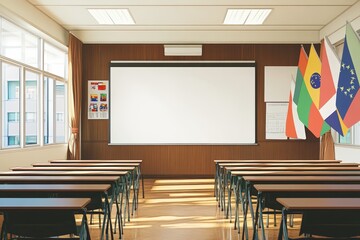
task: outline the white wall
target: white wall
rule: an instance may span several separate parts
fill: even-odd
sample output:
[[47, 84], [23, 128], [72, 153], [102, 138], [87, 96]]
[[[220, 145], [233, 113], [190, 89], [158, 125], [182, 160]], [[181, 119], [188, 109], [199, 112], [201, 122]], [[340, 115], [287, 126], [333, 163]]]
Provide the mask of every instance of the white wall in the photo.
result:
[[360, 147], [358, 146], [344, 145], [336, 144], [335, 147], [335, 157], [337, 160], [341, 160], [344, 162], [351, 162], [360, 163]]
[[40, 162], [47, 162], [54, 159], [65, 160], [67, 153], [67, 144], [58, 144], [54, 145], [40, 147], [32, 147], [21, 149], [12, 149], [0, 150], [0, 171], [8, 171], [11, 167], [22, 166], [29, 166], [33, 163]]

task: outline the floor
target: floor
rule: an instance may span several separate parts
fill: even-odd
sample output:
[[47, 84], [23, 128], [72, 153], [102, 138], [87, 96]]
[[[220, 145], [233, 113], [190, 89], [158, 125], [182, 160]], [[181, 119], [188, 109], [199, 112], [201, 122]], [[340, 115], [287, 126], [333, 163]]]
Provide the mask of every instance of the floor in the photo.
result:
[[[162, 179], [158, 180], [152, 179], [145, 179], [145, 198], [140, 198], [139, 203], [139, 208], [132, 217], [130, 222], [125, 223], [123, 240], [163, 240], [161, 239], [182, 240], [192, 239], [199, 240], [222, 240], [241, 239], [234, 227], [219, 209], [214, 196], [213, 187], [213, 179], [174, 179], [170, 180]], [[273, 223], [273, 215], [269, 219], [270, 223], [266, 231], [267, 239], [277, 239], [278, 229]], [[94, 223], [90, 228], [92, 239], [100, 239], [98, 224]], [[295, 217], [295, 224], [294, 228], [289, 230], [290, 236], [297, 236], [300, 223], [300, 219]], [[277, 226], [280, 224], [280, 216], [277, 217]], [[115, 239], [118, 239], [119, 235], [115, 233]]]

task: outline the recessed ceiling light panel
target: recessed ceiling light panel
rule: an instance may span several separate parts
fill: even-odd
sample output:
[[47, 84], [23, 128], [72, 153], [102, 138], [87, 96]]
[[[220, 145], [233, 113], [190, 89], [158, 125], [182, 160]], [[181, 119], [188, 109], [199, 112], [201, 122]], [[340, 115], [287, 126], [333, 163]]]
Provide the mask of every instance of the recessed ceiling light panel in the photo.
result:
[[96, 20], [99, 24], [118, 25], [135, 24], [134, 20], [132, 18], [128, 9], [87, 9], [90, 13]]
[[230, 24], [251, 25], [258, 25], [263, 24], [263, 23], [270, 13], [272, 9], [228, 9], [224, 22], [224, 24]]

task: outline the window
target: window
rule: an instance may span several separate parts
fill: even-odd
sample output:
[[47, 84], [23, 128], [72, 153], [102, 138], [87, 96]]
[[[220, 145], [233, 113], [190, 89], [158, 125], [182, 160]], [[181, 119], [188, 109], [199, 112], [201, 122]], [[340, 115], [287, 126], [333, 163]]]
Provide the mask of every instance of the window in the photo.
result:
[[66, 97], [67, 95], [66, 90], [66, 86], [63, 82], [57, 81], [49, 77], [45, 77], [44, 80], [44, 144], [58, 143], [65, 142], [67, 133], [66, 134], [65, 116], [65, 112], [67, 105]]
[[0, 109], [1, 113], [0, 117], [1, 123], [0, 133], [1, 137], [0, 144], [0, 149], [52, 144], [59, 143], [65, 143], [68, 137], [67, 116], [67, 79], [65, 78], [67, 71], [67, 49], [57, 44], [50, 39], [45, 40], [36, 35], [29, 32], [5, 19], [0, 16], [0, 79], [1, 83], [0, 88], [0, 98], [1, 102]]
[[[38, 88], [40, 76], [39, 74], [31, 71], [25, 71], [25, 124], [25, 139], [29, 136], [35, 136], [36, 138], [39, 134], [39, 123], [37, 115], [39, 114], [39, 93]], [[37, 144], [38, 142], [37, 140], [30, 143], [32, 144]], [[27, 145], [28, 141], [24, 144]]]
[[338, 140], [337, 142], [341, 144], [358, 145], [360, 145], [360, 123], [356, 123], [351, 129], [350, 128], [346, 136], [340, 136], [342, 135], [338, 134]]
[[66, 53], [51, 45], [45, 42], [44, 45], [44, 70], [50, 73], [54, 74], [58, 76], [63, 77], [65, 76], [66, 65], [65, 65], [67, 57]]
[[64, 113], [56, 113], [56, 122], [64, 122]]
[[[65, 112], [66, 104], [66, 96], [65, 87], [64, 83], [57, 81], [56, 82], [56, 87], [55, 85], [56, 93], [56, 97], [55, 112], [57, 113], [61, 112], [63, 113]], [[64, 142], [65, 140], [66, 131], [65, 126], [63, 123], [63, 121], [56, 121], [56, 142]]]
[[6, 20], [2, 19], [1, 24], [1, 55], [2, 55], [15, 60], [37, 68], [40, 66], [39, 56], [40, 42], [40, 38], [26, 31]]
[[[2, 148], [10, 147], [19, 146], [20, 142], [19, 135], [20, 137], [20, 101], [19, 97], [20, 75], [20, 67], [10, 64], [6, 63], [2, 63], [2, 85], [3, 89], [2, 94], [2, 110], [3, 122], [2, 127]], [[4, 119], [6, 115], [7, 119]]]
[[37, 144], [37, 138], [36, 134], [35, 136], [33, 136], [29, 135], [31, 136], [26, 136], [25, 142], [26, 140], [26, 145], [32, 145]]
[[43, 101], [44, 109], [44, 144], [50, 144], [54, 143], [54, 115], [53, 117], [54, 109], [54, 81], [53, 79], [48, 77], [44, 77], [44, 103]]
[[19, 136], [8, 136], [8, 140], [7, 142], [8, 146], [16, 146], [20, 145], [20, 140]]
[[8, 122], [19, 122], [20, 120], [19, 116], [19, 112], [8, 112]]

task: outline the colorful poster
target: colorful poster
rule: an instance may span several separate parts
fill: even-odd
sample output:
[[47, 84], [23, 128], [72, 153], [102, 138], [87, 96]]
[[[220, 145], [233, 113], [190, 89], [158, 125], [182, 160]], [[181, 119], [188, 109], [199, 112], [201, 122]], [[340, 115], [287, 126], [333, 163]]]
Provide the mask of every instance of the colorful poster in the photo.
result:
[[108, 95], [109, 91], [108, 86], [108, 81], [106, 80], [90, 80], [92, 81], [88, 81], [88, 119], [109, 119], [108, 98], [109, 100]]

